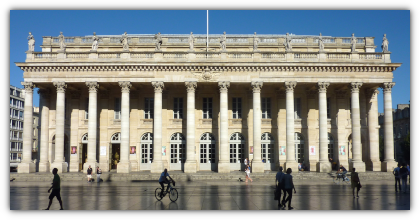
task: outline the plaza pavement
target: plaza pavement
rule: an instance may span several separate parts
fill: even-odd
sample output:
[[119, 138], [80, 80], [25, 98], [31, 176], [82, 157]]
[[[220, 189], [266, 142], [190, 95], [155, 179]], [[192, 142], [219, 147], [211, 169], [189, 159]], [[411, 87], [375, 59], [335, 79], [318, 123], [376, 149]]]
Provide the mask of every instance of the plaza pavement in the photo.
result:
[[[63, 204], [65, 210], [278, 210], [277, 201], [273, 200], [274, 186], [274, 178], [272, 181], [260, 180], [249, 183], [227, 180], [176, 181], [176, 187], [180, 196], [176, 202], [171, 202], [167, 196], [161, 201], [156, 200], [154, 194], [156, 188], [160, 187], [157, 181], [104, 182], [96, 183], [90, 183], [82, 181], [61, 182], [61, 193]], [[292, 205], [296, 210], [410, 210], [410, 185], [408, 185], [407, 193], [396, 193], [394, 189], [394, 182], [389, 180], [374, 180], [362, 181], [362, 188], [358, 199], [353, 198], [350, 184], [342, 183], [338, 184], [325, 180], [295, 180], [295, 186], [297, 193], [293, 194]], [[48, 204], [49, 189], [51, 182], [12, 182], [10, 184], [10, 210], [41, 210], [46, 208]], [[54, 198], [51, 210], [59, 210], [59, 202]]]

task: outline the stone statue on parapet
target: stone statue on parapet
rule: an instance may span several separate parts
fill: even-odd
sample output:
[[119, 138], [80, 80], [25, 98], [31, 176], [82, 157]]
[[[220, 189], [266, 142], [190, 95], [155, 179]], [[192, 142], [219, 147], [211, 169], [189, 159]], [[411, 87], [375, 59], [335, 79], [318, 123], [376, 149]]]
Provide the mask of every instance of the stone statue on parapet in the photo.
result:
[[287, 33], [285, 39], [284, 45], [286, 49], [286, 51], [291, 51], [292, 49], [291, 40], [292, 42], [291, 35], [290, 37], [289, 33]]
[[60, 32], [60, 34], [58, 38], [59, 39], [59, 43], [60, 49], [61, 51], [65, 51], [66, 47], [65, 43], [65, 39], [63, 35], [63, 32]]
[[193, 51], [194, 47], [194, 38], [193, 33], [192, 31], [188, 39], [189, 46], [189, 50], [192, 51]]
[[27, 39], [28, 39], [28, 51], [32, 52], [34, 51], [35, 41], [35, 40], [32, 34], [31, 33], [30, 31], [29, 34], [29, 35]]
[[254, 51], [258, 51], [258, 44], [260, 41], [261, 40], [257, 37], [256, 32], [254, 32], [253, 43], [253, 49]]
[[92, 50], [95, 51], [98, 49], [98, 43], [99, 39], [96, 35], [96, 32], [93, 32], [93, 36], [92, 39], [93, 41], [92, 46]]
[[384, 53], [387, 52], [389, 52], [388, 47], [389, 42], [386, 37], [386, 34], [384, 34], [383, 39], [382, 45], [382, 49]]
[[223, 32], [223, 34], [220, 39], [221, 52], [222, 51], [226, 51], [226, 32]]
[[324, 41], [322, 37], [322, 36], [321, 32], [318, 40], [319, 50], [321, 52], [325, 51], [324, 50]]
[[356, 49], [357, 39], [354, 35], [354, 33], [352, 33], [351, 42], [350, 40], [351, 44], [351, 51], [352, 53], [356, 52]]
[[157, 32], [159, 33], [155, 35], [156, 43], [156, 49], [154, 50], [159, 51], [161, 50], [162, 41], [162, 38], [160, 32]]
[[129, 49], [128, 39], [127, 32], [124, 32], [124, 33], [121, 38], [120, 41], [122, 43], [123, 49], [124, 51], [128, 51]]

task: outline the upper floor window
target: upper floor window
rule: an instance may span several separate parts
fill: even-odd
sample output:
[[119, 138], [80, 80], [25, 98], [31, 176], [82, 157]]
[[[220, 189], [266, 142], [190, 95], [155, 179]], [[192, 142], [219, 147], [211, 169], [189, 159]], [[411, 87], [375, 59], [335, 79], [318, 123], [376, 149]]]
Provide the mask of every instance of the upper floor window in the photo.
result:
[[121, 119], [121, 99], [119, 98], [115, 98], [114, 105], [114, 119]]
[[271, 99], [269, 98], [262, 98], [261, 101], [261, 105], [262, 117], [263, 119], [267, 119], [271, 118]]
[[212, 117], [212, 98], [203, 98], [203, 119], [211, 119]]
[[301, 119], [301, 99], [299, 98], [295, 98], [294, 101], [294, 119]]
[[330, 98], [327, 98], [327, 118], [331, 118], [331, 107]]
[[235, 119], [239, 119], [243, 117], [241, 117], [242, 103], [241, 98], [233, 98], [232, 103], [232, 108], [233, 118]]
[[154, 98], [145, 98], [145, 119], [153, 119], [154, 113]]
[[182, 119], [183, 117], [183, 98], [174, 98], [174, 119]]

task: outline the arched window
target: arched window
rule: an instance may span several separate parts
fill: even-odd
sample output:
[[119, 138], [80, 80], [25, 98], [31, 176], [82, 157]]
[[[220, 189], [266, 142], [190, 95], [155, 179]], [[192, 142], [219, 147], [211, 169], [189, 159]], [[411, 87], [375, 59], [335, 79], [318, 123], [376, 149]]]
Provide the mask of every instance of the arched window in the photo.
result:
[[119, 132], [114, 134], [111, 136], [111, 143], [121, 143], [121, 133]]
[[88, 142], [88, 133], [85, 133], [82, 137], [82, 141], [80, 141], [84, 144], [87, 144]]

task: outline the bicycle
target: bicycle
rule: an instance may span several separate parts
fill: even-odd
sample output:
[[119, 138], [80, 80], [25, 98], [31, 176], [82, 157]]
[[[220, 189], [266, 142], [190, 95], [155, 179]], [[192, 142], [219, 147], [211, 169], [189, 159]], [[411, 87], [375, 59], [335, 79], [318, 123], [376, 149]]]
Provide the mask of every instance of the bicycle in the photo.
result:
[[349, 178], [345, 175], [344, 176], [344, 181], [342, 181], [343, 177], [343, 174], [339, 173], [335, 179], [333, 176], [333, 182], [337, 184], [339, 184], [341, 182], [345, 182], [346, 184], [350, 184], [350, 182]]
[[[169, 192], [169, 197], [172, 202], [175, 202], [178, 198], [178, 193], [177, 189], [173, 188], [171, 185], [172, 182], [173, 182], [173, 186], [175, 186], [175, 182], [170, 181], [168, 185], [166, 190], [164, 191], [162, 192], [162, 187], [161, 189], [160, 187], [156, 188], [155, 192], [155, 196], [158, 201], [162, 200]], [[169, 191], [167, 190], [170, 189]], [[161, 195], [161, 191], [162, 193]]]

